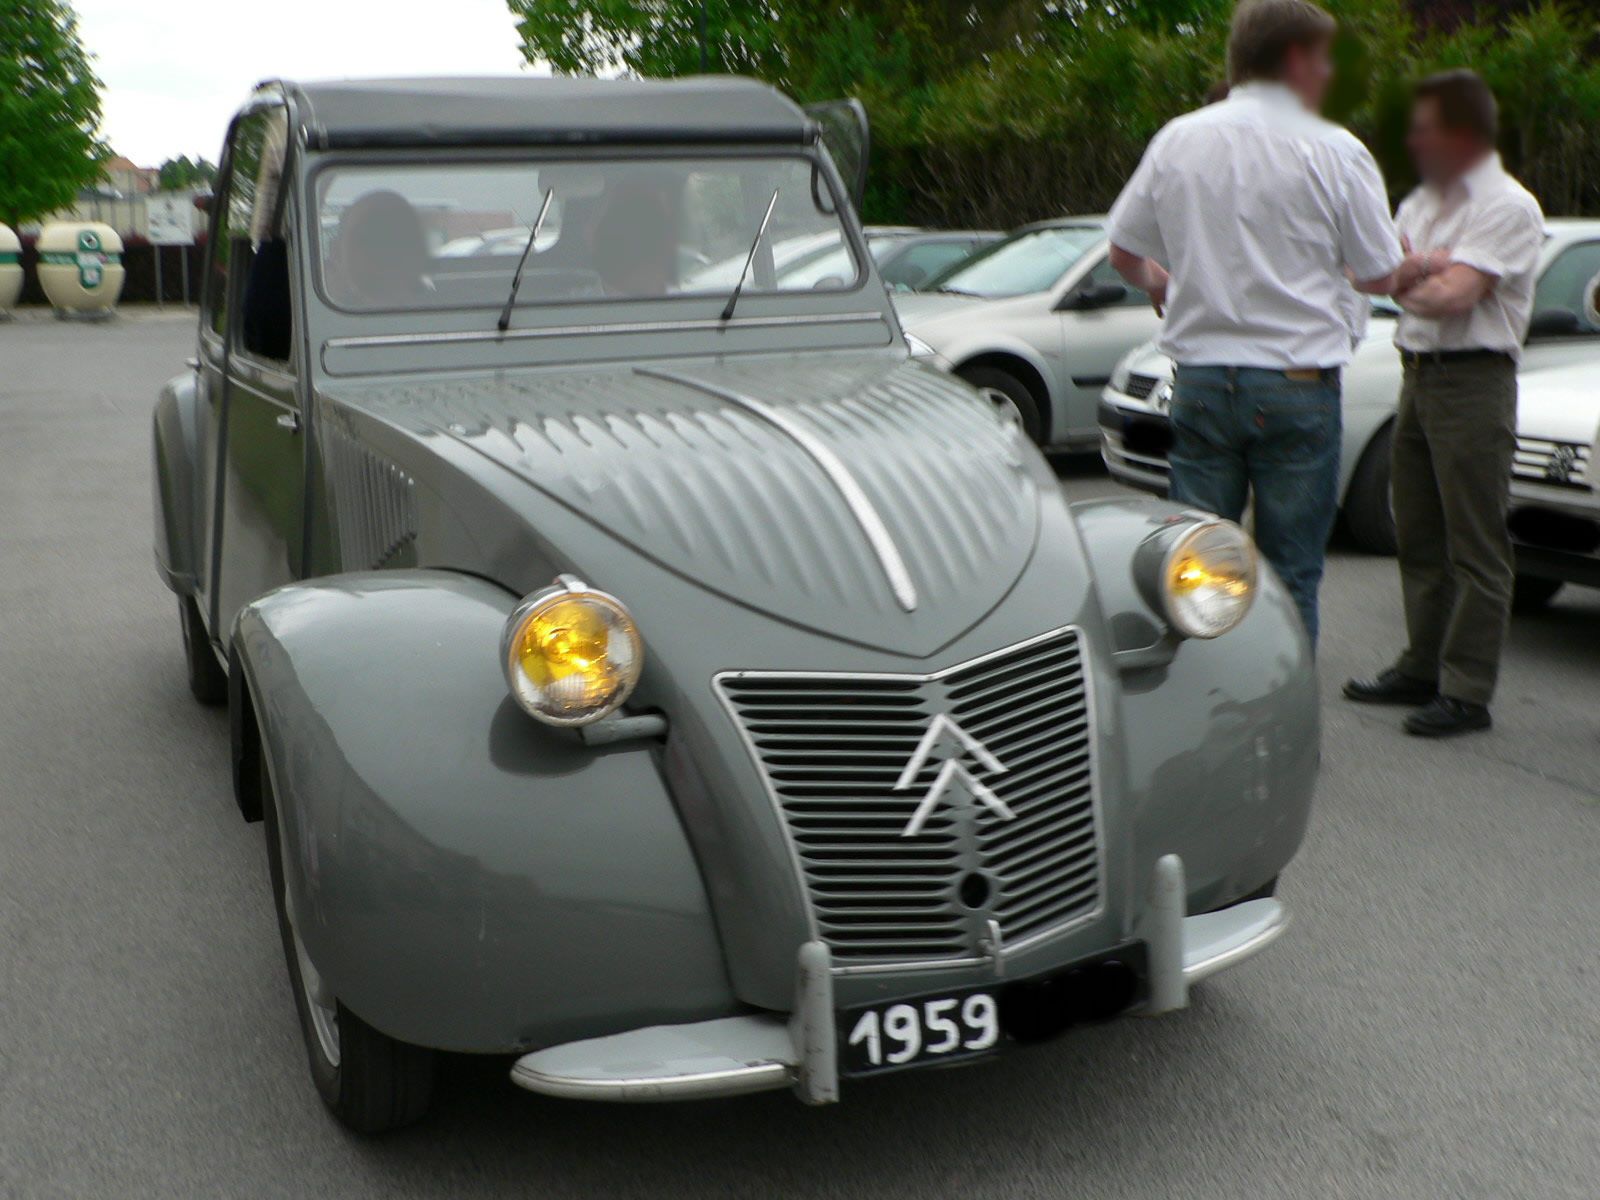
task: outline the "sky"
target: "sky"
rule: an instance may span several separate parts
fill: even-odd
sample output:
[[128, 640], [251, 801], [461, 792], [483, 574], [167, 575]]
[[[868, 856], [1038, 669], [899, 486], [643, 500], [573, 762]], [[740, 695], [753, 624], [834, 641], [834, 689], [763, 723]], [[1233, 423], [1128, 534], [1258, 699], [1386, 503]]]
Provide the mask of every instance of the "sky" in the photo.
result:
[[148, 167], [180, 155], [217, 160], [228, 120], [258, 81], [275, 76], [306, 79], [386, 75], [508, 74], [524, 69], [514, 22], [504, 0], [73, 0], [83, 41], [102, 81], [103, 134], [114, 151]]

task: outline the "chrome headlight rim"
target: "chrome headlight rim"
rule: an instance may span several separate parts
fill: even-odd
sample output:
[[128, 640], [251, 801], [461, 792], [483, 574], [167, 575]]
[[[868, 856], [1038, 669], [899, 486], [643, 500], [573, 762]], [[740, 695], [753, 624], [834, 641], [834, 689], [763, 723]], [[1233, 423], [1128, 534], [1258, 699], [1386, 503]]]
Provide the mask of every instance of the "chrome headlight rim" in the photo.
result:
[[[1217, 516], [1196, 514], [1192, 520], [1167, 535], [1158, 566], [1154, 591], [1159, 600], [1159, 609], [1171, 629], [1181, 637], [1199, 640], [1213, 640], [1230, 632], [1241, 624], [1252, 608], [1259, 589], [1260, 566], [1259, 553], [1253, 539], [1236, 523]], [[1234, 549], [1242, 555], [1244, 565], [1242, 574], [1247, 584], [1243, 598], [1226, 622], [1203, 625], [1195, 622], [1181, 605], [1171, 586], [1173, 566], [1183, 555], [1193, 552], [1194, 542], [1219, 532], [1234, 542]]]
[[[644, 655], [644, 641], [630, 610], [614, 595], [588, 585], [575, 576], [562, 575], [552, 584], [528, 594], [511, 611], [502, 630], [499, 653], [502, 672], [512, 698], [523, 711], [536, 720], [556, 728], [578, 728], [591, 725], [616, 713], [624, 706], [637, 686], [642, 670]], [[528, 621], [557, 602], [574, 600], [593, 604], [618, 620], [632, 643], [631, 661], [624, 668], [621, 682], [609, 699], [601, 706], [571, 716], [541, 709], [534, 691], [536, 686], [522, 669], [516, 653], [519, 641]]]

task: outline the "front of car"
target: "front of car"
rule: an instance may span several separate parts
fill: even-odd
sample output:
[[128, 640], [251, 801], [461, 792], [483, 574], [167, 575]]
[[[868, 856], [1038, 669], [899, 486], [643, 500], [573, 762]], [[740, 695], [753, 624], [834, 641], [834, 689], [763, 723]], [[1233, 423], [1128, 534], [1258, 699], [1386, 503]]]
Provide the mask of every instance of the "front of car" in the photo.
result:
[[[793, 1085], [808, 1102], [837, 1099], [839, 1078], [979, 1057], [1088, 1019], [1181, 1007], [1189, 986], [1267, 945], [1284, 926], [1285, 909], [1266, 895], [1303, 838], [1317, 765], [1318, 713], [1309, 649], [1289, 600], [1237, 528], [1153, 500], [1069, 506], [1047, 464], [1020, 431], [964, 383], [911, 358], [837, 176], [798, 112], [773, 105], [773, 134], [646, 141], [625, 121], [609, 143], [528, 153], [340, 144], [306, 157], [299, 193], [322, 239], [303, 248], [314, 384], [311, 578], [246, 607], [235, 642], [279, 788], [290, 889], [322, 987], [388, 1037], [422, 1046], [519, 1054], [515, 1082], [548, 1094], [613, 1099], [692, 1097]], [[507, 255], [456, 253], [407, 266], [362, 264], [360, 214], [376, 195], [529, 234], [516, 297]], [[838, 272], [789, 287], [779, 250], [808, 239], [843, 249]]]
[[1600, 587], [1600, 437], [1600, 392], [1595, 385], [1596, 367], [1590, 362], [1533, 373], [1520, 381], [1517, 428], [1509, 525], [1516, 543], [1520, 593], [1546, 598], [1564, 581]]

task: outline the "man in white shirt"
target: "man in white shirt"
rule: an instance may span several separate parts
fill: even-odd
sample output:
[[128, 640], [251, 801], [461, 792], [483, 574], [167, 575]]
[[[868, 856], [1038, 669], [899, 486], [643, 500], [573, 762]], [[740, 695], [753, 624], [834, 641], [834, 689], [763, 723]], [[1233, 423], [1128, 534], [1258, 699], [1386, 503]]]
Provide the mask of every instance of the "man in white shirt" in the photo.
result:
[[1156, 135], [1110, 214], [1111, 262], [1133, 286], [1144, 289], [1166, 316], [1158, 345], [1178, 364], [1171, 416], [1175, 444], [1170, 456], [1172, 497], [1237, 521], [1254, 493], [1256, 542], [1289, 588], [1314, 642], [1325, 546], [1336, 514], [1341, 420], [1339, 374], [1352, 355], [1352, 324], [1348, 315], [1350, 281], [1363, 293], [1388, 294], [1414, 282], [1420, 265], [1404, 256], [1376, 162], [1354, 135], [1317, 115], [1332, 75], [1330, 49], [1336, 23], [1310, 0], [1242, 0], [1234, 14], [1228, 49], [1231, 91], [1227, 99], [1176, 118]]
[[1487, 728], [1514, 583], [1513, 551], [1506, 524], [1514, 449], [1518, 362], [1529, 322], [1545, 222], [1537, 200], [1504, 170], [1495, 149], [1497, 118], [1494, 96], [1483, 80], [1470, 71], [1453, 71], [1427, 79], [1417, 88], [1409, 143], [1424, 183], [1400, 206], [1399, 230], [1424, 256], [1426, 278], [1398, 298], [1404, 311], [1396, 332], [1405, 371], [1394, 438], [1393, 495], [1409, 646], [1394, 664], [1374, 678], [1347, 682], [1345, 694], [1354, 701], [1420, 706], [1404, 722], [1408, 733], [1436, 738]]

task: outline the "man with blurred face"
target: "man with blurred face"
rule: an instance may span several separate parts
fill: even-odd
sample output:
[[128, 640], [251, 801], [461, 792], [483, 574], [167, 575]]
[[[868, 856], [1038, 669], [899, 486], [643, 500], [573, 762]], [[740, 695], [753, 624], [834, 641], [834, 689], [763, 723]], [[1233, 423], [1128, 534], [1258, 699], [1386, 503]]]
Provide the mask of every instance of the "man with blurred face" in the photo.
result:
[[1158, 346], [1178, 364], [1172, 406], [1171, 494], [1175, 499], [1238, 521], [1253, 493], [1257, 543], [1289, 589], [1313, 641], [1317, 633], [1317, 594], [1338, 497], [1341, 368], [1351, 358], [1350, 280], [1364, 293], [1388, 294], [1412, 284], [1421, 268], [1403, 254], [1376, 162], [1355, 136], [1317, 115], [1332, 77], [1333, 18], [1309, 0], [1242, 0], [1233, 18], [1228, 51], [1231, 89], [1225, 99], [1178, 118], [1159, 131], [1110, 214], [1112, 265], [1166, 313]]
[[1396, 662], [1374, 678], [1349, 681], [1344, 694], [1354, 701], [1418, 706], [1403, 724], [1412, 735], [1442, 737], [1487, 728], [1514, 583], [1513, 552], [1507, 526], [1517, 400], [1517, 365], [1529, 324], [1544, 223], [1538, 201], [1504, 170], [1496, 150], [1496, 101], [1485, 82], [1471, 71], [1452, 71], [1427, 79], [1417, 88], [1408, 143], [1423, 183], [1400, 207], [1399, 230], [1423, 256], [1424, 279], [1398, 296], [1403, 312], [1395, 335], [1405, 368], [1393, 452], [1393, 497], [1409, 645]]

